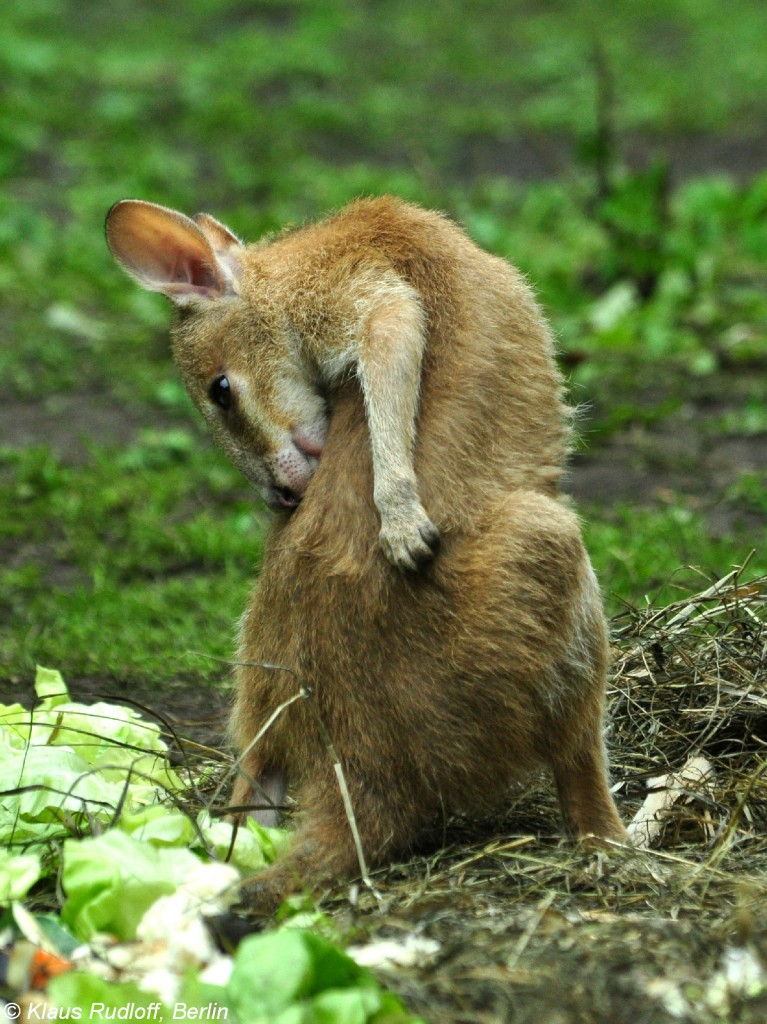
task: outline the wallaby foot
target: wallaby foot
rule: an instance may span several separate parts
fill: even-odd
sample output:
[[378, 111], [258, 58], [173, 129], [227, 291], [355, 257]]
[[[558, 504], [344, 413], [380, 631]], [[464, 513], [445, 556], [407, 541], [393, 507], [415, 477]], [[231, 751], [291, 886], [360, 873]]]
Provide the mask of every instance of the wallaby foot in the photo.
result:
[[605, 762], [600, 743], [591, 748], [580, 751], [575, 758], [553, 764], [553, 769], [560, 806], [568, 834], [577, 837], [592, 835], [602, 838], [626, 842], [627, 832], [620, 818], [608, 786]]
[[295, 833], [292, 847], [275, 864], [244, 881], [241, 886], [242, 903], [259, 912], [266, 913], [274, 911], [287, 896], [306, 889], [313, 892], [340, 880], [349, 880], [360, 874], [359, 863], [350, 827], [346, 819], [320, 820], [314, 818], [299, 826]]

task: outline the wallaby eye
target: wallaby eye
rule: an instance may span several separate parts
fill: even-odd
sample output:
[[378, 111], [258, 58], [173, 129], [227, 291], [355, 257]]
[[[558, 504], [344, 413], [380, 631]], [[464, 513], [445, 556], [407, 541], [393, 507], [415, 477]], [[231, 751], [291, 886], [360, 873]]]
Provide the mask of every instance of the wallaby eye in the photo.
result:
[[228, 410], [232, 403], [232, 391], [230, 383], [228, 379], [225, 375], [220, 375], [214, 379], [209, 388], [209, 396], [212, 401], [223, 409]]

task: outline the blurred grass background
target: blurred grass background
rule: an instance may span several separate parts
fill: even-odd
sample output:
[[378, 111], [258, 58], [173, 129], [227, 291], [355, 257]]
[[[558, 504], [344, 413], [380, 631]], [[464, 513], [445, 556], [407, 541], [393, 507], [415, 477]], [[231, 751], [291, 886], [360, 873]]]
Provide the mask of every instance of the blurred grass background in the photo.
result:
[[[221, 678], [223, 667], [189, 651], [225, 658], [260, 552], [263, 524], [238, 476], [213, 452], [180, 387], [167, 348], [168, 311], [162, 299], [137, 291], [114, 266], [101, 237], [105, 210], [120, 197], [142, 197], [190, 212], [207, 208], [245, 238], [323, 214], [359, 195], [390, 191], [453, 215], [485, 247], [514, 260], [538, 288], [557, 332], [574, 399], [588, 407], [582, 434], [592, 460], [617, 437], [633, 439], [626, 456], [647, 473], [644, 494], [595, 489], [584, 503], [590, 546], [613, 612], [658, 591], [667, 580], [722, 574], [756, 547], [754, 569], [764, 571], [765, 467], [752, 454], [767, 437], [765, 390], [767, 299], [767, 6], [760, 0], [648, 0], [449, 3], [445, 0], [205, 0], [85, 4], [69, 0], [26, 0], [5, 9], [0, 37], [0, 331], [0, 657], [7, 682], [29, 679], [34, 661], [54, 664], [74, 678]], [[733, 437], [751, 446], [721, 484], [670, 443], [681, 430], [705, 447]]]

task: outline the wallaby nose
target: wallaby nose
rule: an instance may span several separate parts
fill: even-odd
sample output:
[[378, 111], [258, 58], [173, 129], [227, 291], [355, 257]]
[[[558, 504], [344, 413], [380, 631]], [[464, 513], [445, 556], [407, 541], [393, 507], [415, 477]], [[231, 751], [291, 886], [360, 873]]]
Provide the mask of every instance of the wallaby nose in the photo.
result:
[[303, 495], [315, 470], [318, 460], [302, 451], [291, 441], [266, 465], [271, 477], [272, 488], [276, 494], [282, 494], [288, 501], [292, 495], [296, 505]]
[[293, 509], [297, 507], [301, 500], [301, 496], [288, 487], [274, 487], [272, 490], [278, 507], [282, 508]]

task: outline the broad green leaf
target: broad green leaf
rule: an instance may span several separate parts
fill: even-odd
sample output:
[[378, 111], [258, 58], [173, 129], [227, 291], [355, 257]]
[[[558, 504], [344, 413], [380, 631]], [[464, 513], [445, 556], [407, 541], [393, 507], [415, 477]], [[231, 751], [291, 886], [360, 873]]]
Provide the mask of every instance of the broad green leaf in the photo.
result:
[[338, 948], [308, 931], [285, 930], [246, 939], [238, 949], [228, 989], [242, 1024], [282, 1013], [297, 1002], [310, 998], [327, 989], [347, 988], [356, 984], [365, 987], [375, 984], [371, 976]]
[[200, 861], [186, 848], [156, 847], [117, 830], [112, 830], [96, 838], [64, 842], [62, 882], [67, 898], [62, 911], [62, 921], [84, 940], [97, 932], [107, 932], [125, 940], [134, 939], [137, 925], [146, 911], [159, 897], [173, 893], [184, 880], [200, 868]]
[[[44, 746], [30, 746], [27, 751], [5, 748], [0, 773], [0, 842], [6, 845], [42, 840], [71, 832], [68, 821], [93, 818], [107, 821], [111, 819], [123, 793], [123, 784], [105, 780], [100, 773], [94, 773], [89, 764], [70, 749]], [[24, 791], [3, 796], [16, 788], [30, 787]]]
[[122, 830], [143, 841], [147, 841], [159, 846], [161, 845], [185, 847], [199, 845], [198, 835], [190, 818], [179, 809], [158, 804], [144, 808], [135, 814], [122, 814], [119, 825]]
[[16, 854], [0, 849], [0, 906], [9, 904], [13, 901], [23, 899], [29, 890], [42, 875], [40, 858], [36, 853]]
[[369, 986], [364, 988], [336, 989], [321, 993], [312, 1000], [312, 1021], [316, 1024], [366, 1024], [382, 1006], [382, 992], [377, 988]]
[[[83, 944], [72, 935], [70, 931], [63, 926], [58, 915], [51, 913], [46, 914], [35, 914], [33, 918], [36, 929], [44, 936], [45, 943], [61, 957], [68, 957]], [[20, 904], [14, 908], [14, 916], [18, 922]]]
[[23, 750], [28, 741], [30, 712], [18, 703], [8, 705], [0, 704], [0, 747], [4, 750], [12, 749]]
[[240, 1024], [302, 1024], [309, 1021], [320, 1024], [419, 1024], [419, 1020], [404, 1009], [397, 997], [382, 990], [374, 977], [336, 946], [308, 930], [283, 930], [246, 939], [238, 949], [228, 988], [228, 998]]
[[[53, 1007], [60, 1009], [74, 1008], [87, 1010], [96, 1007], [118, 1011], [109, 1015], [111, 1019], [140, 1019], [173, 1020], [173, 1009], [160, 1005], [157, 995], [142, 990], [133, 982], [110, 982], [96, 976], [79, 972], [72, 972], [56, 977], [50, 982], [47, 993]], [[154, 1017], [148, 1015], [157, 1006]]]
[[[182, 789], [180, 780], [166, 765], [167, 748], [155, 723], [145, 721], [134, 709], [104, 702], [87, 705], [71, 701], [60, 673], [51, 669], [38, 668], [35, 684], [40, 703], [30, 711], [17, 704], [0, 706], [0, 841], [6, 845], [43, 840], [72, 833], [72, 826], [89, 829], [93, 821], [109, 824], [120, 807], [129, 815], [156, 804], [170, 791]], [[166, 822], [154, 828], [167, 830], [172, 827]], [[187, 822], [185, 835], [190, 836], [191, 824]]]
[[[291, 833], [284, 829], [268, 828], [261, 826], [251, 818], [237, 828], [228, 822], [212, 820], [207, 811], [201, 811], [197, 819], [198, 828], [205, 841], [208, 852], [220, 860], [227, 860], [244, 873], [251, 873], [259, 870], [275, 860], [277, 856], [286, 850], [292, 839]], [[198, 842], [189, 842], [194, 847], [198, 846]]]
[[53, 708], [70, 700], [68, 690], [60, 671], [37, 665], [35, 681], [35, 690], [39, 699], [47, 703], [48, 708]]

